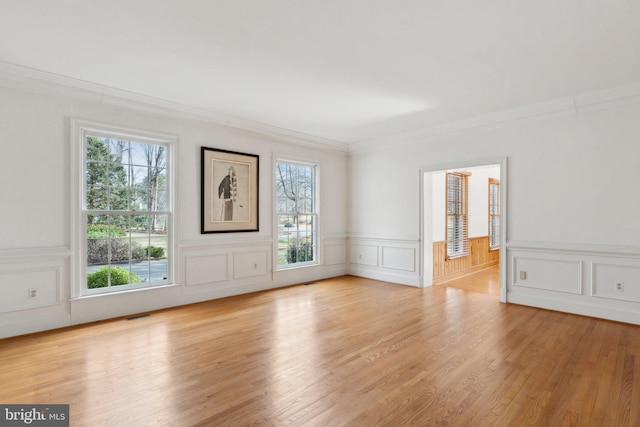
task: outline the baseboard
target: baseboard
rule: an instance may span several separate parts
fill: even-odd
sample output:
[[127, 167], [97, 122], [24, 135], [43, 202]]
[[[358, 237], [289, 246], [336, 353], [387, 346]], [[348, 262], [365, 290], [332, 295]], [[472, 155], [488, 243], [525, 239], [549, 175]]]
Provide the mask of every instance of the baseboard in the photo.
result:
[[404, 285], [418, 287], [422, 287], [421, 278], [418, 276], [413, 275], [397, 274], [361, 267], [351, 265], [348, 274], [360, 277]]
[[173, 307], [182, 304], [182, 285], [170, 285], [127, 292], [121, 292], [78, 298], [70, 300], [71, 312], [71, 324], [74, 325], [121, 317], [133, 314]]
[[538, 296], [526, 295], [508, 292], [507, 297], [507, 302], [515, 304], [550, 310], [603, 319], [633, 324], [640, 325], [640, 314], [636, 311], [631, 311], [609, 307], [598, 306], [582, 304], [574, 302], [556, 300]]
[[0, 339], [5, 338], [33, 333], [70, 326], [70, 315], [67, 313], [56, 313], [25, 320], [21, 320], [9, 322], [0, 325]]

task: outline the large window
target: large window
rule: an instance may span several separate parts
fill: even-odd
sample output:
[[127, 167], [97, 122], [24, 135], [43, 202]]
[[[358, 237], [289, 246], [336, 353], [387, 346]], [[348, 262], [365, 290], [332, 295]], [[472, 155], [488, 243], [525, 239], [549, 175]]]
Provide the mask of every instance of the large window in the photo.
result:
[[497, 179], [489, 178], [489, 198], [488, 202], [489, 210], [489, 221], [488, 230], [490, 245], [490, 249], [498, 249], [500, 246], [500, 181]]
[[83, 267], [82, 294], [88, 294], [118, 291], [169, 283], [171, 251], [170, 238], [171, 234], [170, 173], [169, 142], [130, 135], [117, 134], [99, 130], [82, 129], [82, 163], [83, 176], [81, 204], [81, 219], [82, 229], [80, 239], [83, 246]]
[[468, 173], [447, 173], [447, 187], [446, 191], [447, 197], [447, 210], [446, 214], [447, 224], [447, 258], [453, 258], [468, 255], [468, 208], [467, 204], [468, 192]]
[[318, 217], [316, 195], [316, 165], [279, 161], [275, 164], [275, 210], [277, 226], [277, 268], [284, 268], [317, 263], [318, 257], [317, 234]]

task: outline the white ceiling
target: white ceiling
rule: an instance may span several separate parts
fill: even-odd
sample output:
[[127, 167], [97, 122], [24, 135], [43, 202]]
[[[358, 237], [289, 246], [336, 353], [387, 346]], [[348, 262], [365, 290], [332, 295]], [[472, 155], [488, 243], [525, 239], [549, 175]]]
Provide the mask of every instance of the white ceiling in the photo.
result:
[[640, 82], [640, 0], [625, 0], [283, 0], [0, 0], [0, 61], [14, 64], [195, 107], [233, 118], [247, 120], [334, 141], [352, 143], [439, 125], [457, 120], [599, 90]]

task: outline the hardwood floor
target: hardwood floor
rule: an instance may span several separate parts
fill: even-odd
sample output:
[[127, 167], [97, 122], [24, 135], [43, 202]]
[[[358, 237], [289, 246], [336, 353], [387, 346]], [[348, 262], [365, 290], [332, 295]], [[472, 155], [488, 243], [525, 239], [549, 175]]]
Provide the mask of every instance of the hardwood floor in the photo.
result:
[[119, 319], [0, 341], [0, 403], [42, 404], [70, 403], [71, 426], [225, 426], [342, 426], [640, 426], [640, 327], [514, 305], [501, 305], [493, 294], [440, 286], [421, 289], [348, 276], [294, 287], [229, 298], [161, 311], [133, 320]]
[[469, 291], [485, 293], [499, 297], [500, 292], [500, 270], [499, 266], [495, 266], [461, 277], [457, 279], [442, 283], [439, 286], [455, 288]]

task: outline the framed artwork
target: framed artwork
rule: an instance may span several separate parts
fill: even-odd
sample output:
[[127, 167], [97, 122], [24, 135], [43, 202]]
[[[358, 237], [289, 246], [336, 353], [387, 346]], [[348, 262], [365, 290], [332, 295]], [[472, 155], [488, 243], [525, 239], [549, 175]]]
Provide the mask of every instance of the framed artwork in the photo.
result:
[[258, 231], [259, 227], [258, 216], [258, 187], [259, 155], [249, 154], [205, 147], [201, 147], [201, 234], [210, 233], [241, 232]]

